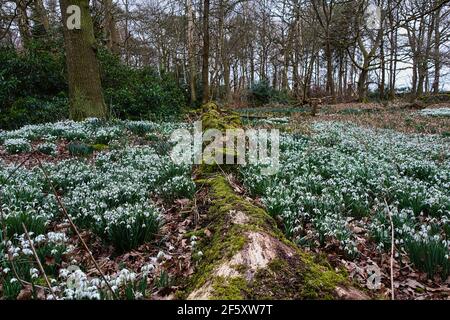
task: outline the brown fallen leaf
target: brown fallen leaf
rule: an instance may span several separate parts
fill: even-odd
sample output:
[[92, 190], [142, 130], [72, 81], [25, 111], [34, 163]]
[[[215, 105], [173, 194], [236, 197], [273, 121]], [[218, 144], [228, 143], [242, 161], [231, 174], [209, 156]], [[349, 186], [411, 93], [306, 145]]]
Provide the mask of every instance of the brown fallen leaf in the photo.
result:
[[206, 228], [204, 231], [204, 233], [207, 238], [211, 238], [212, 234], [210, 230]]
[[417, 281], [413, 279], [408, 279], [405, 283], [405, 285], [410, 287], [411, 288], [415, 289], [418, 288], [423, 289], [426, 287]]
[[32, 297], [32, 290], [31, 286], [27, 286], [21, 290], [16, 298], [18, 300], [30, 300]]
[[426, 287], [426, 290], [432, 292], [450, 292], [450, 288], [445, 286], [443, 286], [436, 288]]
[[179, 199], [175, 201], [176, 203], [177, 204], [183, 207], [187, 206], [191, 201], [192, 200], [186, 199]]
[[54, 265], [55, 263], [55, 258], [50, 256], [46, 256], [45, 259], [45, 264], [49, 266]]

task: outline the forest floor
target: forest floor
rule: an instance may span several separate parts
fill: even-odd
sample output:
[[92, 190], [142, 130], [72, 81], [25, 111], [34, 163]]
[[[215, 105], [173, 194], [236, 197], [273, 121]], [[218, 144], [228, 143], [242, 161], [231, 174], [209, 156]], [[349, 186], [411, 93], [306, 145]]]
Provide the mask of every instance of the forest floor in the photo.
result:
[[[408, 103], [395, 103], [388, 106], [376, 103], [365, 104], [357, 103], [348, 103], [330, 106], [322, 106], [316, 116], [310, 116], [307, 108], [303, 110], [293, 109], [292, 114], [286, 107], [278, 111], [266, 107], [260, 112], [256, 109], [245, 109], [242, 116], [249, 115], [247, 123], [252, 127], [276, 128], [295, 136], [300, 135], [315, 142], [288, 143], [307, 152], [293, 152], [293, 156], [286, 156], [286, 169], [297, 174], [292, 177], [288, 174], [280, 174], [284, 182], [275, 182], [270, 188], [262, 184], [247, 182], [253, 179], [258, 180], [258, 176], [251, 173], [243, 176], [244, 184], [255, 190], [256, 198], [272, 212], [280, 216], [282, 228], [286, 228], [286, 221], [295, 217], [296, 221], [292, 233], [302, 245], [316, 253], [326, 253], [329, 261], [336, 267], [344, 266], [351, 278], [364, 287], [370, 277], [367, 268], [375, 265], [383, 274], [381, 286], [376, 291], [381, 297], [390, 298], [390, 278], [392, 273], [396, 299], [448, 299], [450, 295], [448, 271], [442, 274], [425, 272], [425, 268], [418, 268], [418, 260], [425, 262], [428, 258], [424, 251], [434, 252], [435, 247], [427, 242], [434, 236], [440, 241], [449, 239], [449, 223], [450, 203], [448, 198], [450, 137], [450, 105], [445, 103], [430, 105], [421, 110], [408, 107]], [[298, 195], [293, 189], [297, 188], [309, 193], [315, 201], [326, 202], [326, 198], [319, 196], [323, 192], [333, 192], [332, 184], [337, 184], [340, 193], [344, 189], [353, 195], [332, 201], [337, 205], [345, 205], [345, 212], [338, 213], [343, 216], [330, 223], [331, 227], [328, 231], [320, 231], [321, 223], [293, 212], [304, 209], [305, 204], [312, 200]], [[393, 215], [402, 215], [412, 208], [414, 212], [408, 217], [395, 221], [395, 258], [391, 270], [390, 237], [386, 232], [390, 230], [389, 219], [381, 218], [383, 227], [375, 226], [381, 222], [373, 217], [381, 209], [372, 201], [382, 201], [381, 196], [388, 198], [388, 210], [396, 211]], [[376, 191], [367, 180], [374, 173], [387, 180], [389, 175], [395, 176], [400, 173], [402, 177], [398, 184], [382, 192]], [[413, 208], [412, 201], [428, 201], [443, 196], [442, 210], [434, 216], [424, 205]], [[449, 242], [444, 242], [441, 253], [442, 263], [437, 269], [449, 270]], [[418, 239], [413, 230], [425, 230], [421, 235], [421, 252], [416, 252], [416, 245], [403, 245], [408, 237]], [[305, 159], [321, 167], [312, 169], [301, 166], [295, 171], [289, 161], [305, 161]], [[346, 253], [342, 244], [353, 241], [359, 252], [355, 255]], [[394, 170], [386, 172], [381, 168], [386, 165], [399, 167]], [[349, 179], [356, 187], [340, 182], [339, 178]], [[325, 234], [326, 240], [317, 241], [317, 232]], [[378, 157], [377, 153], [383, 154], [382, 164], [371, 157]], [[324, 148], [311, 157], [311, 148]], [[367, 212], [360, 216], [355, 212], [364, 207]], [[428, 265], [441, 264], [437, 261], [427, 260]], [[434, 225], [439, 225], [438, 231], [429, 232]], [[306, 183], [294, 181], [298, 178], [311, 181]], [[300, 200], [292, 201], [285, 199], [297, 196]], [[288, 196], [278, 198], [277, 191]], [[380, 245], [384, 236], [384, 248], [380, 250]], [[442, 174], [440, 178], [435, 179], [434, 174]], [[409, 201], [402, 197], [409, 193]], [[439, 170], [424, 171], [432, 167]], [[424, 189], [429, 189], [429, 193], [425, 196]], [[305, 216], [316, 213], [304, 212]], [[355, 168], [344, 168], [354, 164]], [[354, 171], [365, 171], [363, 175]], [[411, 225], [407, 220], [415, 220]], [[283, 138], [281, 145], [283, 153]]]
[[[0, 179], [2, 183], [2, 221], [6, 221], [6, 247], [0, 245], [1, 259], [0, 296], [10, 299], [53, 298], [48, 292], [44, 274], [40, 271], [21, 227], [22, 221], [26, 225], [57, 298], [113, 298], [105, 280], [54, 199], [59, 196], [116, 295], [123, 299], [183, 299], [190, 280], [209, 257], [204, 248], [216, 235], [208, 213], [212, 201], [209, 192], [195, 181], [198, 177], [189, 168], [168, 165], [169, 137], [171, 130], [190, 125], [141, 122], [94, 123], [90, 120], [80, 124], [70, 122], [28, 127], [0, 134]], [[450, 253], [449, 136], [450, 120], [442, 104], [426, 108], [440, 111], [427, 116], [401, 106], [386, 108], [377, 104], [344, 104], [321, 109], [315, 118], [304, 112], [288, 112], [281, 117], [275, 112], [261, 112], [262, 120], [251, 120], [251, 127], [277, 128], [281, 130], [281, 171], [276, 177], [264, 178], [251, 165], [225, 175], [236, 195], [270, 214], [287, 237], [301, 249], [318, 257], [325, 257], [332, 269], [344, 275], [371, 298], [387, 299], [391, 297], [391, 276], [396, 299], [450, 299]], [[148, 238], [126, 230], [137, 230], [156, 222], [160, 225], [154, 230], [143, 229], [154, 235]], [[391, 258], [390, 216], [393, 221], [395, 253]], [[370, 270], [376, 269], [381, 282], [372, 279]], [[138, 223], [132, 216], [136, 212], [143, 212]], [[9, 262], [8, 254], [13, 256], [15, 263]], [[375, 284], [374, 291], [366, 287]]]

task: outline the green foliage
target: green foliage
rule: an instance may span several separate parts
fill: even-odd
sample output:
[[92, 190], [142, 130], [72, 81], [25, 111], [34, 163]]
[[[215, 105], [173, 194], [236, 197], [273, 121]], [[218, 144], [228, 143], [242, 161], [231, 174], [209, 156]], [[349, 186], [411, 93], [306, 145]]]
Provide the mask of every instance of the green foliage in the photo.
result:
[[53, 143], [45, 142], [47, 143], [43, 143], [37, 146], [37, 150], [42, 153], [48, 155], [52, 155], [52, 156], [57, 154], [57, 145]]
[[14, 49], [8, 48], [0, 48], [0, 64], [2, 67], [0, 71], [0, 127], [10, 129], [19, 127], [25, 124], [55, 121], [67, 116], [67, 108], [65, 94], [67, 90], [67, 85], [64, 76], [64, 57], [62, 53], [56, 50], [43, 50], [37, 45], [30, 48], [27, 52], [18, 54]]
[[[65, 72], [64, 54], [59, 44], [35, 42], [25, 53], [19, 53], [10, 48], [0, 47], [0, 63], [2, 67], [0, 71], [0, 127], [6, 129], [15, 129], [24, 125], [59, 121], [69, 117], [67, 95], [68, 87]], [[187, 101], [187, 92], [180, 85], [171, 74], [165, 74], [161, 77], [156, 71], [150, 68], [137, 69], [124, 65], [120, 60], [105, 49], [100, 49], [98, 55], [101, 66], [101, 76], [105, 99], [112, 115], [120, 118], [139, 119], [175, 119], [179, 116]]]
[[11, 106], [6, 114], [0, 118], [0, 123], [1, 127], [11, 129], [20, 127], [29, 124], [35, 124], [53, 122], [67, 118], [68, 114], [68, 101], [64, 94], [58, 95], [60, 96], [41, 98], [29, 96], [18, 98]]
[[105, 95], [106, 104], [110, 105], [112, 115], [122, 118], [137, 120], [142, 119], [174, 119], [179, 116], [183, 108], [187, 103], [187, 94], [178, 84], [171, 74], [164, 74], [161, 78], [154, 69], [149, 68], [135, 69], [122, 64], [118, 58], [112, 55], [105, 50], [100, 50], [99, 57], [102, 74], [102, 83]]
[[17, 139], [9, 139], [4, 142], [4, 146], [6, 150], [9, 154], [18, 154], [28, 152], [30, 152], [32, 148], [30, 142], [26, 139], [19, 138]]
[[106, 229], [106, 239], [113, 244], [116, 250], [121, 253], [126, 252], [152, 240], [158, 231], [161, 224], [157, 210], [151, 207], [147, 209], [144, 209], [138, 206], [125, 206], [112, 210], [113, 214], [108, 213], [112, 219], [117, 219], [114, 223], [109, 225]]
[[10, 276], [9, 277], [5, 277], [2, 284], [3, 290], [3, 298], [6, 300], [12, 300], [16, 299], [22, 288], [22, 286], [18, 280]]
[[439, 274], [445, 280], [450, 273], [450, 262], [447, 244], [448, 243], [444, 241], [438, 236], [436, 236], [431, 238], [425, 239], [418, 237], [408, 237], [405, 242], [405, 248], [410, 259], [417, 268], [427, 273], [429, 277], [433, 277], [434, 275]]
[[250, 89], [249, 96], [250, 101], [254, 104], [258, 106], [265, 105], [265, 104], [274, 103], [289, 104], [290, 100], [289, 94], [286, 92], [277, 90], [271, 87], [268, 81], [263, 80], [259, 82], [252, 85]]
[[76, 142], [71, 142], [67, 147], [67, 148], [69, 152], [72, 156], [76, 156], [85, 157], [90, 155], [93, 153], [94, 149], [92, 146], [82, 143]]
[[22, 224], [22, 222], [26, 226], [28, 231], [37, 234], [41, 234], [45, 232], [46, 226], [46, 220], [42, 217], [37, 217], [33, 215], [27, 211], [22, 211], [16, 214], [10, 215], [4, 219], [7, 226], [7, 234], [9, 238], [14, 237], [14, 235], [18, 235], [23, 234], [24, 230]]
[[169, 275], [166, 270], [161, 270], [160, 274], [159, 275], [155, 280], [155, 286], [160, 289], [166, 289], [170, 287], [172, 281], [171, 280]]

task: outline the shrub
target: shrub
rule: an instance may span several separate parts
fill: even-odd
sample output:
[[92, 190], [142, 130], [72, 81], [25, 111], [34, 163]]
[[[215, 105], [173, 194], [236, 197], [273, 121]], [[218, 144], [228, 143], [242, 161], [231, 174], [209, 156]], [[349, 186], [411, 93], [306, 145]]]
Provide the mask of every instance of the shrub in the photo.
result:
[[69, 151], [70, 155], [75, 156], [86, 157], [92, 154], [94, 151], [93, 147], [84, 143], [75, 142], [71, 142], [67, 147], [68, 151]]
[[[27, 52], [19, 54], [14, 49], [0, 48], [0, 83], [0, 128], [15, 129], [24, 125], [59, 121], [68, 117], [67, 79], [65, 77], [65, 67], [63, 50], [57, 44], [41, 45], [37, 44], [31, 46]], [[158, 119], [178, 118], [187, 101], [187, 91], [179, 84], [174, 76], [168, 73], [162, 75], [150, 68], [137, 69], [122, 64], [118, 58], [111, 54], [105, 49], [100, 49], [99, 55], [102, 83], [106, 104], [110, 106], [111, 114], [120, 118], [141, 119]]]
[[63, 94], [58, 96], [46, 98], [26, 97], [22, 97], [17, 99], [8, 110], [8, 112], [1, 119], [1, 126], [8, 129], [14, 129], [29, 124], [36, 124], [60, 121], [68, 117], [68, 100]]
[[25, 124], [55, 121], [67, 116], [67, 100], [64, 93], [67, 91], [67, 84], [64, 75], [65, 62], [63, 52], [56, 46], [51, 50], [43, 50], [37, 45], [33, 45], [24, 53], [17, 53], [14, 49], [8, 48], [0, 48], [0, 64], [2, 67], [0, 71], [0, 80], [2, 84], [0, 87], [0, 127], [10, 129], [19, 127]]
[[253, 84], [250, 89], [250, 99], [257, 105], [263, 105], [269, 103], [273, 94], [273, 92], [269, 85], [270, 84], [266, 81], [260, 81], [260, 82]]
[[288, 104], [291, 102], [291, 98], [288, 92], [284, 91], [279, 91], [271, 87], [268, 81], [263, 80], [254, 84], [250, 87], [249, 96], [250, 102], [258, 106], [264, 105], [269, 103], [273, 103]]
[[179, 85], [171, 74], [163, 74], [161, 77], [156, 71], [151, 68], [140, 68], [142, 69], [131, 68], [121, 63], [119, 59], [105, 50], [100, 50], [99, 57], [102, 73], [102, 84], [104, 89], [106, 102], [111, 108], [111, 113], [119, 118], [137, 120], [148, 119], [152, 120], [157, 119], [177, 119], [187, 103], [187, 92]]

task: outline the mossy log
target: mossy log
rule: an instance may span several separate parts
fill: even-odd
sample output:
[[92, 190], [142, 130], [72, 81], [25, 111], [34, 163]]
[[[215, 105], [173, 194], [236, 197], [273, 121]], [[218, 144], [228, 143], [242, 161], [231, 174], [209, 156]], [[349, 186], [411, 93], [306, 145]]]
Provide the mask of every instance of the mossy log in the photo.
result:
[[[200, 238], [199, 249], [204, 253], [195, 273], [190, 279], [182, 298], [197, 300], [222, 299], [367, 299], [366, 295], [350, 285], [344, 273], [334, 270], [325, 259], [304, 252], [296, 245], [288, 240], [278, 228], [275, 221], [267, 212], [236, 193], [231, 186], [227, 178], [221, 170], [204, 170], [206, 166], [201, 166], [198, 184], [207, 188], [209, 201], [207, 217], [208, 231]], [[234, 118], [231, 124], [227, 122], [223, 112], [214, 103], [203, 107], [202, 119], [207, 118], [220, 129], [230, 126], [239, 126], [239, 119]]]

